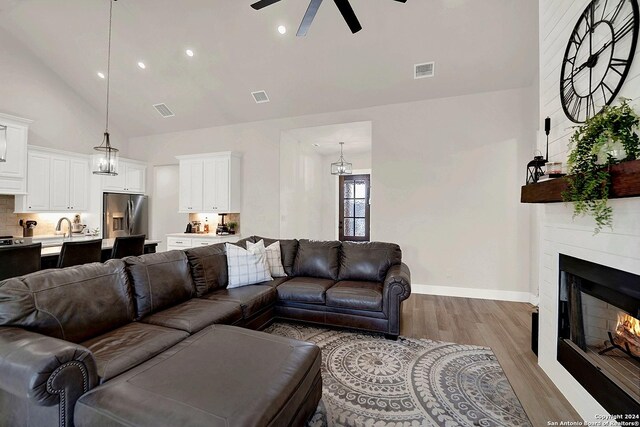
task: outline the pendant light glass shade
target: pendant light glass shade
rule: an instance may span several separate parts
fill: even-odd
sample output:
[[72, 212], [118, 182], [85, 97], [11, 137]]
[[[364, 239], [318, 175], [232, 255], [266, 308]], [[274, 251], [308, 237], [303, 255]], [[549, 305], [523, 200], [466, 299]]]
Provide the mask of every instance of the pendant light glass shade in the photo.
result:
[[118, 150], [110, 146], [110, 136], [108, 132], [105, 132], [103, 141], [101, 145], [93, 148], [99, 153], [93, 157], [93, 174], [100, 175], [105, 175], [114, 176], [119, 174], [117, 172], [118, 168]]
[[343, 148], [344, 142], [340, 142], [341, 149], [340, 154], [341, 152], [338, 162], [331, 163], [331, 175], [351, 175], [353, 168], [351, 163], [345, 161], [343, 155]]
[[110, 143], [109, 125], [110, 77], [111, 51], [112, 29], [113, 3], [118, 0], [110, 0], [109, 30], [108, 41], [107, 75], [106, 100], [106, 129], [104, 133], [104, 137], [102, 143], [98, 146], [93, 148], [98, 154], [93, 157], [93, 174], [102, 175], [114, 176], [118, 175], [118, 149], [112, 147]]
[[0, 162], [6, 162], [7, 148], [7, 126], [0, 125]]

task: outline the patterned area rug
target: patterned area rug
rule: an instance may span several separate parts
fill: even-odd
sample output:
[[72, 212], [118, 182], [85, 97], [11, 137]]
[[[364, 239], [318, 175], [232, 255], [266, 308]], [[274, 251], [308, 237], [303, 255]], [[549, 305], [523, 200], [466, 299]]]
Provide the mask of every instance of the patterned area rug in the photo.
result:
[[330, 426], [412, 427], [433, 426], [532, 426], [494, 354], [489, 348], [432, 341], [424, 339], [400, 339], [394, 342], [376, 334], [311, 327], [292, 323], [275, 323], [264, 332], [316, 343], [322, 351], [323, 396], [317, 412], [307, 425], [311, 427]]

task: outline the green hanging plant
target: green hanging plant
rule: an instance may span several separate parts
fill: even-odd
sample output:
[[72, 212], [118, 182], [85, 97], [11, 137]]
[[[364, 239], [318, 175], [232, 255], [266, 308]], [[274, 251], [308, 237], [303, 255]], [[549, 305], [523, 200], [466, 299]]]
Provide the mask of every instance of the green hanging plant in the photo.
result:
[[640, 118], [628, 104], [628, 99], [621, 98], [621, 104], [617, 106], [607, 106], [598, 114], [588, 119], [582, 126], [578, 126], [571, 138], [569, 146], [571, 151], [568, 160], [569, 172], [568, 181], [569, 187], [563, 194], [563, 200], [574, 203], [574, 216], [589, 214], [594, 217], [596, 224], [595, 234], [605, 227], [612, 227], [612, 209], [608, 204], [608, 199], [611, 183], [610, 166], [621, 161], [636, 160], [640, 154], [640, 140], [635, 132], [640, 122]]

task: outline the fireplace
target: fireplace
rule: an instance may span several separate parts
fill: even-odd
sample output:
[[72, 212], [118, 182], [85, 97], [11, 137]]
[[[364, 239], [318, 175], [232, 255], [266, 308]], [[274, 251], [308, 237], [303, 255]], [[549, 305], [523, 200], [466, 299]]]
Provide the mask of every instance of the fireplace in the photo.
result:
[[610, 414], [640, 414], [640, 320], [640, 276], [565, 255], [560, 254], [559, 264], [560, 270], [559, 332], [557, 360]]

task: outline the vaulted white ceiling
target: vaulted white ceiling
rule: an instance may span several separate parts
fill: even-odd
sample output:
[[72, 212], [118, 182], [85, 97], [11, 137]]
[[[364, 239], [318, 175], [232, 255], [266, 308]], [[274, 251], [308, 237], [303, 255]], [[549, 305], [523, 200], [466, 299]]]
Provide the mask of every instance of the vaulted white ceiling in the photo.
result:
[[[364, 29], [355, 35], [351, 34], [333, 2], [329, 0], [323, 2], [307, 38], [294, 37], [309, 0], [285, 0], [259, 11], [251, 9], [252, 0], [119, 0], [114, 6], [112, 77], [112, 117], [115, 124], [131, 136], [138, 136], [275, 118], [327, 112], [527, 86], [533, 83], [537, 74], [538, 2], [533, 0], [409, 0], [404, 4], [389, 0], [350, 0]], [[95, 73], [105, 70], [109, 0], [0, 0], [0, 25], [24, 43], [47, 65], [99, 111], [104, 111], [104, 82]], [[413, 64], [436, 60], [436, 77], [414, 81]], [[249, 92], [266, 89], [272, 101], [266, 104], [255, 104]], [[177, 116], [163, 119], [151, 105], [165, 102]], [[276, 31], [277, 25], [285, 25], [289, 31], [283, 36]], [[186, 48], [194, 49], [196, 55], [189, 59], [184, 53]], [[139, 69], [136, 64], [141, 60], [147, 64], [146, 70]]]

